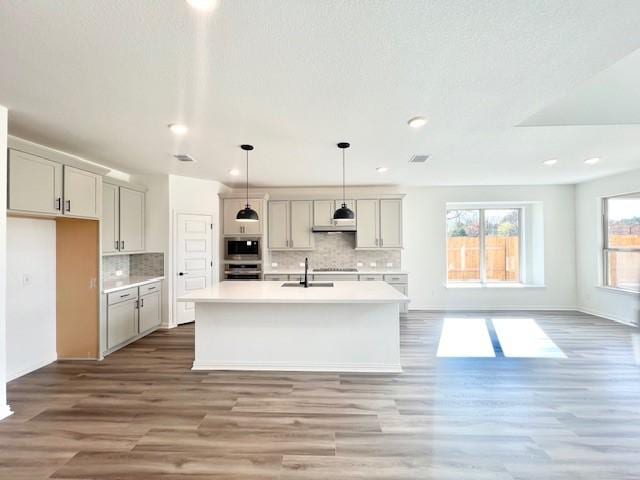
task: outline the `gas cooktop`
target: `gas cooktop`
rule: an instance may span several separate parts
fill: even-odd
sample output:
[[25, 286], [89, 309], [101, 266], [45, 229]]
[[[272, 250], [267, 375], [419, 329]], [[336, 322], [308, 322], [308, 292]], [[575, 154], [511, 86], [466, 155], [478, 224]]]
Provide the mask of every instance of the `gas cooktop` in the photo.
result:
[[313, 271], [316, 272], [355, 272], [359, 271], [355, 268], [344, 268], [331, 267], [327, 268], [314, 268]]

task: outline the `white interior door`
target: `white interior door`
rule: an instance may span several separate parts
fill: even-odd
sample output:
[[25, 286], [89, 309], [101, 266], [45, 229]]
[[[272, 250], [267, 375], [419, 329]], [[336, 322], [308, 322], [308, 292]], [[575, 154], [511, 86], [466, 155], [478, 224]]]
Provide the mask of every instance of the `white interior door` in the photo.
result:
[[[176, 296], [179, 297], [191, 291], [209, 287], [211, 283], [212, 273], [212, 240], [213, 236], [212, 225], [212, 216], [195, 214], [178, 214], [176, 222], [176, 289]], [[176, 302], [176, 322], [180, 324], [195, 321], [195, 305], [190, 302]]]

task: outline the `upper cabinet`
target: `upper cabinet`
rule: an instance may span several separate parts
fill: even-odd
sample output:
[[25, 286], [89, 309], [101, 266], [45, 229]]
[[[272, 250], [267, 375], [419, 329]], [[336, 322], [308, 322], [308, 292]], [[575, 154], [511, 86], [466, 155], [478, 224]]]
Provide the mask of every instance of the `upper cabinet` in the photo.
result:
[[8, 175], [8, 209], [17, 212], [52, 215], [57, 216], [63, 215], [84, 218], [95, 219], [99, 218], [100, 206], [99, 200], [102, 184], [102, 177], [97, 174], [67, 165], [36, 155], [9, 148]]
[[103, 192], [102, 237], [102, 253], [130, 253], [145, 251], [145, 192], [136, 189], [104, 183]]
[[356, 217], [357, 221], [356, 248], [367, 249], [394, 248], [402, 248], [402, 199], [364, 199], [357, 201]]
[[270, 250], [308, 250], [313, 249], [313, 242], [312, 231], [314, 212], [313, 201], [309, 200], [275, 200], [268, 203], [269, 220], [268, 237]]
[[[336, 225], [336, 221], [333, 218], [335, 211], [340, 208], [343, 202], [342, 200], [314, 200], [313, 205], [313, 226], [324, 226], [324, 227]], [[348, 208], [355, 212], [356, 210], [356, 202], [353, 200], [346, 200], [346, 204]], [[351, 221], [341, 221], [340, 224], [344, 226], [355, 225], [355, 219]]]
[[238, 211], [244, 208], [247, 202], [246, 199], [230, 198], [223, 199], [223, 235], [245, 235], [258, 236], [263, 234], [263, 199], [249, 198], [249, 205], [258, 213], [259, 220], [256, 222], [237, 222], [236, 217]]

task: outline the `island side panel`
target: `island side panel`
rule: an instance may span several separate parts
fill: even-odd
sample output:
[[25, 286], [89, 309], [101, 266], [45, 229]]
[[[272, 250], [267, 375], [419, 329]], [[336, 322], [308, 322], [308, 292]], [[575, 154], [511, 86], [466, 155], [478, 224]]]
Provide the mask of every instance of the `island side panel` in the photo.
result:
[[215, 303], [197, 302], [196, 307], [194, 370], [259, 370], [349, 372], [401, 372], [399, 340], [399, 304], [259, 304]]

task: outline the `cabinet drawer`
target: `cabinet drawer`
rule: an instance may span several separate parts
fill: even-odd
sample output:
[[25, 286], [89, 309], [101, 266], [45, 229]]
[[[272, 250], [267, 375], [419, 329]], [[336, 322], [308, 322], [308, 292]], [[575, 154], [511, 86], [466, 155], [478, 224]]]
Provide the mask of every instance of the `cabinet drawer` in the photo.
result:
[[288, 281], [289, 279], [289, 275], [283, 274], [265, 274], [264, 276], [264, 280], [267, 281]]
[[366, 274], [364, 275], [359, 275], [359, 280], [362, 281], [383, 281], [383, 275], [381, 274]]
[[107, 294], [107, 304], [110, 305], [134, 299], [134, 300], [138, 298], [138, 287], [134, 287]]
[[146, 295], [150, 293], [160, 292], [161, 290], [161, 282], [159, 281], [157, 282], [156, 282], [140, 286], [139, 289], [139, 295], [141, 296]]
[[[292, 281], [303, 281], [304, 279], [304, 275], [302, 274], [293, 274], [289, 275], [289, 280]], [[313, 276], [309, 275], [309, 279], [313, 278], [311, 277]]]
[[408, 275], [406, 274], [385, 274], [384, 277], [384, 281], [391, 283], [408, 283]]
[[358, 274], [313, 274], [313, 280], [316, 281], [358, 281]]

